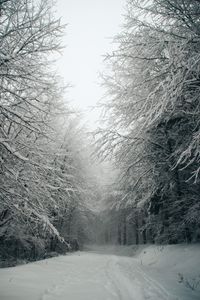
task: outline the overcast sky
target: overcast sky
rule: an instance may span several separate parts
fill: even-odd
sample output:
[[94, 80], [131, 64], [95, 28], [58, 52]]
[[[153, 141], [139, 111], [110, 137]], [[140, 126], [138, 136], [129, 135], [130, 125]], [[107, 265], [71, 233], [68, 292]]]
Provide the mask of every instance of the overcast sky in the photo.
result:
[[68, 24], [64, 43], [67, 46], [59, 63], [59, 71], [64, 78], [65, 82], [71, 82], [74, 86], [68, 93], [68, 99], [73, 101], [72, 103], [77, 107], [86, 112], [86, 118], [90, 120], [91, 126], [96, 122], [97, 114], [88, 107], [94, 106], [103, 95], [104, 91], [99, 86], [98, 72], [103, 70], [103, 55], [112, 50], [111, 38], [120, 31], [120, 27], [122, 23], [125, 3], [125, 0], [57, 0], [57, 11], [63, 22]]

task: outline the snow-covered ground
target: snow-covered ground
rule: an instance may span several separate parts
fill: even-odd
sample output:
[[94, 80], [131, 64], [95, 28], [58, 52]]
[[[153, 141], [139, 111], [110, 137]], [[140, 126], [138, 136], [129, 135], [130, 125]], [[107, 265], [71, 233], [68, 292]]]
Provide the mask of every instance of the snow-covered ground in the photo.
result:
[[139, 249], [134, 246], [126, 247], [93, 247], [85, 251], [49, 259], [12, 268], [0, 269], [0, 300], [133, 300], [200, 300], [200, 245], [195, 245], [191, 246], [179, 245], [162, 247], [154, 246], [146, 246]]

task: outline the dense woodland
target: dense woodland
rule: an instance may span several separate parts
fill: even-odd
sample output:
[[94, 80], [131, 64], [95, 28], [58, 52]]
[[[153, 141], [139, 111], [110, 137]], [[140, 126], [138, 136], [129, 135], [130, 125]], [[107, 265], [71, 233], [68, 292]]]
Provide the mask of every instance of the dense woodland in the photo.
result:
[[69, 106], [64, 98], [64, 87], [52, 64], [56, 53], [62, 49], [62, 39], [64, 27], [55, 17], [53, 13], [52, 1], [46, 0], [37, 1], [27, 0], [0, 0], [0, 125], [0, 254], [3, 259], [15, 258], [32, 260], [48, 256], [50, 252], [63, 252], [77, 248], [93, 234], [89, 225], [94, 218], [85, 202], [96, 196], [91, 192], [96, 184], [92, 174], [89, 152], [89, 139], [80, 124], [78, 115]]
[[[86, 133], [86, 129], [82, 127], [79, 116], [65, 100], [65, 89], [70, 88], [63, 86], [61, 78], [55, 74], [53, 59], [62, 49], [62, 38], [65, 28], [55, 16], [52, 0], [0, 0], [0, 246], [0, 255], [3, 260], [18, 259], [33, 260], [76, 249], [86, 242], [116, 243], [121, 244], [200, 242], [200, 164], [200, 108], [199, 104], [200, 88], [200, 2], [196, 0], [161, 0], [143, 1], [129, 0], [122, 32], [115, 36], [116, 50], [105, 57], [106, 70], [102, 76], [102, 81], [107, 93], [102, 105], [105, 119], [104, 126], [95, 131], [94, 137]], [[98, 182], [94, 158], [98, 160], [112, 161], [115, 174], [108, 184]], [[101, 210], [97, 214], [97, 203]]]
[[108, 71], [103, 76], [103, 83], [107, 89], [107, 101], [103, 103], [108, 125], [107, 130], [99, 130], [99, 155], [105, 157], [113, 157], [120, 174], [108, 196], [109, 209], [107, 212], [106, 239], [113, 240], [113, 232], [119, 244], [136, 243], [169, 243], [192, 242], [200, 241], [200, 148], [200, 22], [200, 1], [194, 0], [163, 0], [143, 1], [129, 0], [127, 6], [127, 12], [122, 32], [115, 39], [117, 50], [107, 55], [105, 59]]

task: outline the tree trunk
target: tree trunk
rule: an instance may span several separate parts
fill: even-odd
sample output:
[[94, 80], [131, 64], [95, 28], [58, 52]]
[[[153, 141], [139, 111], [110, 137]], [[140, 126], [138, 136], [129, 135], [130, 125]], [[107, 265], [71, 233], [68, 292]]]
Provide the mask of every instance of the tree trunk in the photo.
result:
[[135, 244], [138, 245], [139, 243], [139, 230], [138, 217], [136, 213], [135, 220]]
[[124, 222], [123, 227], [123, 245], [127, 245], [127, 231], [126, 220], [126, 216], [124, 216], [123, 224]]
[[118, 226], [118, 244], [121, 245], [122, 244], [121, 231], [121, 223], [119, 223]]

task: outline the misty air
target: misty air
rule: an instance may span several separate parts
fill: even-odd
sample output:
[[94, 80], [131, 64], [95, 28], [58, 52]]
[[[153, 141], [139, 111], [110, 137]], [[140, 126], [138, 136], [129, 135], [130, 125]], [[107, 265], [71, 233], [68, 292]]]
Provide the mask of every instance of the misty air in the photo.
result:
[[0, 300], [200, 300], [200, 0], [12, 0], [0, 0], [0, 253]]

